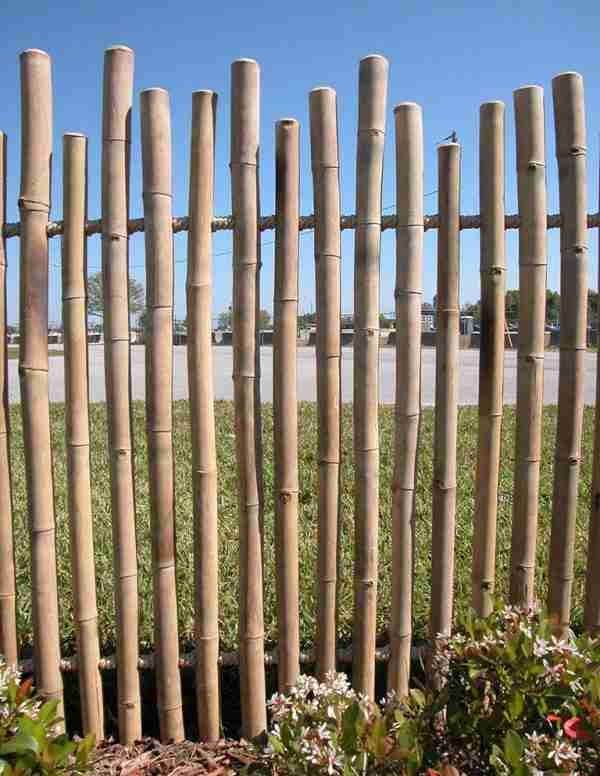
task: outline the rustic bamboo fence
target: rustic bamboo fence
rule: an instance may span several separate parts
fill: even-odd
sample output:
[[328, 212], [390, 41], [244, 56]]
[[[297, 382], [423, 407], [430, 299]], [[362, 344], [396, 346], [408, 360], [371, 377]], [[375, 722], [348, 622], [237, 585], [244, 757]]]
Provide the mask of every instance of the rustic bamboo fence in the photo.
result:
[[[169, 94], [158, 88], [141, 92], [141, 118], [144, 218], [129, 220], [129, 178], [133, 96], [133, 51], [120, 45], [106, 51], [103, 100], [101, 220], [87, 220], [87, 140], [77, 133], [64, 135], [63, 221], [49, 222], [52, 129], [51, 64], [46, 53], [30, 49], [21, 56], [22, 115], [20, 223], [6, 223], [6, 138], [0, 136], [0, 380], [0, 652], [12, 663], [18, 661], [9, 443], [6, 329], [6, 239], [20, 237], [21, 343], [19, 363], [31, 539], [34, 661], [21, 661], [45, 696], [62, 699], [61, 671], [79, 671], [83, 729], [102, 736], [105, 725], [100, 671], [117, 668], [119, 737], [128, 744], [142, 734], [139, 670], [155, 668], [161, 737], [179, 740], [184, 734], [180, 667], [195, 667], [199, 736], [212, 741], [220, 734], [219, 666], [239, 664], [243, 734], [250, 737], [265, 729], [265, 665], [277, 665], [279, 688], [290, 689], [304, 664], [315, 663], [318, 676], [352, 661], [354, 686], [373, 696], [376, 663], [389, 661], [388, 687], [406, 694], [410, 681], [414, 552], [414, 522], [420, 417], [420, 326], [424, 232], [437, 229], [438, 326], [432, 523], [431, 638], [446, 637], [452, 630], [456, 472], [460, 230], [481, 228], [482, 333], [471, 603], [479, 614], [488, 614], [493, 603], [504, 351], [505, 229], [518, 229], [521, 301], [510, 597], [515, 604], [533, 604], [540, 462], [547, 229], [560, 228], [562, 316], [559, 401], [548, 606], [560, 629], [570, 621], [575, 515], [580, 466], [586, 309], [586, 229], [600, 227], [600, 213], [586, 214], [586, 146], [582, 78], [573, 72], [558, 75], [553, 86], [561, 214], [546, 214], [543, 90], [537, 86], [515, 91], [518, 215], [504, 213], [504, 105], [485, 102], [480, 111], [480, 215], [460, 216], [460, 146], [453, 142], [438, 149], [438, 215], [423, 213], [423, 121], [419, 105], [401, 102], [395, 109], [397, 214], [382, 217], [381, 200], [388, 64], [381, 56], [366, 57], [359, 67], [356, 216], [341, 216], [336, 93], [324, 86], [310, 92], [310, 142], [315, 216], [299, 216], [300, 123], [290, 118], [276, 124], [276, 215], [260, 217], [259, 174], [259, 67], [253, 60], [240, 60], [232, 66], [231, 133], [232, 216], [213, 216], [216, 95], [206, 90], [193, 93], [188, 216], [172, 216]], [[240, 536], [239, 653], [219, 653], [218, 495], [211, 351], [212, 231], [233, 230], [234, 400]], [[300, 519], [297, 446], [296, 345], [299, 232], [314, 228], [317, 317], [318, 490], [317, 626], [314, 652], [300, 651], [298, 541]], [[94, 563], [88, 407], [86, 264], [87, 236], [101, 234], [117, 637], [116, 656], [100, 656]], [[180, 654], [176, 614], [173, 425], [172, 421], [173, 233], [188, 231], [188, 365], [193, 462], [196, 651]], [[152, 526], [155, 654], [139, 655], [135, 479], [131, 416], [128, 287], [128, 237], [143, 230], [146, 242], [148, 321], [146, 419]], [[62, 235], [68, 500], [77, 656], [60, 659], [48, 388], [48, 239]], [[377, 647], [375, 628], [377, 606], [379, 262], [381, 231], [396, 229], [396, 401], [392, 523], [392, 607], [388, 644]], [[339, 550], [341, 434], [341, 232], [355, 228], [356, 365], [354, 383], [355, 527], [355, 624], [353, 646], [338, 650], [336, 641]], [[274, 443], [276, 568], [279, 636], [276, 651], [265, 652], [263, 620], [263, 498], [258, 329], [261, 232], [275, 229]], [[584, 624], [591, 633], [600, 631], [600, 417], [597, 402]]]

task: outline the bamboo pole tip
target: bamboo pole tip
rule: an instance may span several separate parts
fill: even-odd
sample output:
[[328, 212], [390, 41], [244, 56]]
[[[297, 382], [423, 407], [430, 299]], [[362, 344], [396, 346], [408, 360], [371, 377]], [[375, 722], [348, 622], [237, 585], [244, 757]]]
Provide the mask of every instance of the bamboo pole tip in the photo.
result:
[[140, 91], [140, 95], [157, 93], [161, 93], [168, 94], [167, 90], [161, 87], [149, 87]]
[[65, 138], [81, 138], [85, 139], [86, 136], [82, 133], [74, 132], [65, 132], [64, 135]]
[[45, 51], [35, 48], [29, 48], [22, 51], [20, 55], [21, 58], [36, 57], [42, 57], [50, 59], [50, 55]]
[[212, 98], [215, 94], [216, 93], [212, 90], [206, 89], [202, 89], [200, 90], [196, 90], [192, 92], [192, 97], [196, 96], [200, 97], [204, 96]]
[[238, 58], [232, 62], [231, 66], [232, 70], [239, 69], [252, 68], [252, 69], [256, 68], [258, 71], [259, 67], [258, 63], [256, 60], [249, 58]]
[[371, 64], [374, 65], [379, 64], [387, 68], [389, 65], [388, 59], [379, 54], [370, 54], [360, 59], [360, 66], [367, 66]]
[[335, 94], [335, 90], [332, 87], [328, 86], [317, 86], [310, 90], [309, 94], [330, 93], [331, 93]]
[[297, 119], [289, 117], [279, 119], [276, 123], [276, 126], [281, 127], [289, 127], [298, 125], [299, 123]]
[[530, 84], [517, 88], [513, 93], [515, 98], [522, 96], [532, 95], [538, 93], [543, 95], [543, 88], [539, 85], [534, 85]]
[[583, 76], [579, 72], [575, 71], [565, 71], [559, 73], [552, 78], [553, 83], [558, 81], [565, 80], [575, 79], [579, 80], [583, 80]]
[[421, 107], [418, 103], [409, 101], [405, 101], [395, 105], [393, 109], [393, 113], [410, 112], [421, 112]]
[[113, 52], [124, 52], [133, 55], [133, 49], [125, 45], [121, 44], [117, 44], [106, 48], [105, 52], [107, 55]]
[[500, 100], [492, 100], [490, 101], [486, 101], [481, 104], [480, 109], [505, 109], [505, 103]]

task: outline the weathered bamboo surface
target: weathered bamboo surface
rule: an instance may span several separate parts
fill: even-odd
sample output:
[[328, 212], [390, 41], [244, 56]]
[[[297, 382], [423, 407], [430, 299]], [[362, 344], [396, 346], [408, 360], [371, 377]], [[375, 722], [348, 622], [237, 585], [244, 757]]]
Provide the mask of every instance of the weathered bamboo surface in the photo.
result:
[[317, 327], [316, 332], [319, 503], [318, 514], [318, 597], [316, 643], [316, 672], [321, 679], [336, 668], [337, 583], [340, 506], [341, 418], [341, 265], [340, 202], [336, 92], [332, 89], [324, 87], [312, 90], [309, 97], [311, 156], [315, 218], [314, 247]]
[[106, 50], [104, 68], [102, 166], [102, 268], [104, 313], [105, 369], [111, 480], [111, 489], [117, 629], [119, 734], [122, 743], [129, 744], [141, 736], [140, 690], [137, 663], [139, 654], [138, 639], [138, 596], [135, 515], [133, 446], [131, 418], [131, 385], [128, 274], [128, 248], [127, 225], [129, 202], [129, 185], [133, 80], [133, 52], [128, 47], [118, 46]]
[[392, 603], [390, 629], [391, 656], [388, 671], [388, 690], [394, 690], [402, 696], [407, 695], [409, 686], [412, 628], [412, 596], [416, 481], [421, 402], [421, 332], [423, 233], [423, 193], [424, 161], [422, 111], [416, 103], [402, 103], [395, 107], [396, 153], [396, 208], [398, 221], [396, 231], [396, 378], [394, 474], [392, 500]]
[[2, 237], [6, 216], [7, 148], [7, 139], [5, 134], [0, 131], [0, 389], [1, 393], [0, 402], [0, 651], [9, 665], [16, 664], [18, 657], [16, 618], [16, 593], [10, 455], [8, 385], [7, 316], [7, 271], [6, 238]]
[[258, 222], [258, 181], [257, 174], [259, 143], [259, 67], [253, 60], [238, 60], [232, 66], [231, 135], [231, 172], [232, 208], [235, 224], [233, 238], [233, 337], [234, 359], [233, 367], [236, 447], [240, 528], [240, 619], [239, 623], [242, 730], [244, 736], [250, 738], [261, 733], [266, 727], [265, 696], [263, 594], [260, 467], [257, 458], [257, 392], [256, 388], [257, 336]]
[[472, 605], [478, 615], [484, 617], [490, 614], [494, 606], [496, 531], [503, 403], [506, 269], [504, 221], [504, 104], [500, 102], [487, 102], [480, 107], [480, 166], [479, 173], [481, 218], [480, 247], [481, 294], [481, 328], [479, 370], [479, 416], [472, 572]]
[[521, 223], [519, 234], [519, 268], [520, 312], [518, 356], [515, 459], [511, 560], [510, 598], [513, 603], [529, 607], [533, 605], [542, 425], [544, 339], [546, 296], [546, 202], [543, 88], [529, 85], [514, 92], [514, 99], [516, 123], [518, 200]]
[[157, 686], [160, 733], [162, 741], [177, 741], [184, 738], [181, 681], [178, 665], [179, 647], [177, 615], [174, 477], [173, 426], [172, 396], [173, 390], [173, 301], [174, 291], [173, 240], [170, 227], [172, 206], [170, 101], [168, 93], [162, 89], [154, 88], [142, 91], [140, 106], [141, 120], [144, 212], [147, 223], [145, 234], [146, 270], [146, 300], [148, 327], [146, 342], [146, 428], [148, 447], [148, 471], [150, 506], [152, 525], [154, 622], [155, 643], [157, 652]]
[[216, 741], [220, 734], [219, 676], [218, 671], [219, 648], [218, 537], [218, 499], [217, 462], [213, 392], [212, 345], [212, 240], [211, 227], [214, 191], [214, 156], [217, 95], [209, 90], [192, 94], [192, 135], [190, 167], [188, 259], [187, 285], [188, 337], [187, 345], [192, 449], [194, 504], [196, 683], [196, 694], [199, 736], [204, 740]]
[[55, 540], [55, 524], [48, 386], [48, 250], [47, 223], [50, 210], [52, 146], [52, 94], [50, 57], [43, 51], [28, 49], [21, 54], [21, 106], [22, 126], [21, 181], [19, 205], [22, 228], [20, 242], [20, 339], [19, 367], [31, 550], [31, 577], [33, 633], [35, 648], [35, 672], [37, 689], [43, 697], [58, 700], [62, 711], [62, 679], [59, 665], [60, 653]]
[[100, 656], [94, 551], [90, 456], [88, 359], [87, 344], [87, 260], [85, 226], [87, 207], [87, 138], [79, 134], [66, 134], [63, 138], [63, 207], [65, 228], [62, 244], [62, 284], [65, 367], [65, 427], [67, 454], [68, 495], [71, 559], [78, 659], [80, 664], [79, 679], [83, 729], [85, 733], [93, 733], [99, 742], [104, 736], [104, 718], [102, 684], [98, 667]]

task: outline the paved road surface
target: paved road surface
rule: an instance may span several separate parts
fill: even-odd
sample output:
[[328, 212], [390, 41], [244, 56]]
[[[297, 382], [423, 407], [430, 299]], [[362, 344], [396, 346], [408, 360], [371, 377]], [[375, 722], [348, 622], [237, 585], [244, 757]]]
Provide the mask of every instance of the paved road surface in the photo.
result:
[[[478, 372], [479, 350], [460, 350], [459, 400], [460, 404], [476, 404], [478, 397]], [[232, 370], [232, 348], [225, 346], [215, 346], [212, 350], [214, 359], [215, 397], [221, 399], [233, 399]], [[316, 400], [316, 383], [315, 350], [311, 347], [298, 347], [298, 394], [300, 400]], [[90, 397], [92, 401], [105, 401], [103, 345], [90, 345]], [[380, 361], [380, 397], [382, 402], [390, 403], [394, 401], [395, 348], [382, 347]], [[424, 406], [434, 405], [436, 349], [422, 349], [422, 396]], [[544, 401], [548, 404], [557, 403], [559, 355], [557, 351], [548, 351], [545, 360]], [[174, 349], [174, 399], [188, 398], [186, 348], [177, 345]], [[64, 401], [64, 359], [58, 356], [50, 358], [49, 384], [51, 401]], [[144, 375], [144, 347], [132, 346], [133, 397], [142, 400], [145, 392]], [[505, 404], [514, 404], [516, 400], [516, 351], [507, 351], [505, 359]], [[342, 389], [344, 401], [352, 401], [353, 348], [344, 348], [342, 360]], [[262, 351], [262, 395], [264, 401], [272, 401], [272, 347], [264, 347]], [[595, 400], [596, 353], [587, 353], [586, 360], [585, 404], [593, 404]], [[18, 360], [9, 360], [9, 393], [11, 402], [19, 402]]]

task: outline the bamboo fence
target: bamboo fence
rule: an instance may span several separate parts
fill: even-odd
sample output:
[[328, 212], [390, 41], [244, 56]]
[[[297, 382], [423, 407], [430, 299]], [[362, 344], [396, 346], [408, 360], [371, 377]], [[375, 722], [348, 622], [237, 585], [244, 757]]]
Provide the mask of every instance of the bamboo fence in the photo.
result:
[[[376, 662], [388, 662], [387, 687], [405, 695], [410, 681], [412, 659], [429, 655], [438, 638], [452, 634], [456, 503], [460, 230], [481, 229], [482, 335], [479, 373], [479, 437], [473, 522], [472, 607], [481, 615], [490, 613], [495, 594], [500, 445], [503, 419], [505, 230], [519, 230], [519, 284], [521, 296], [511, 554], [510, 600], [528, 607], [534, 603], [541, 444], [547, 229], [560, 229], [562, 322], [548, 607], [560, 630], [570, 625], [586, 344], [587, 229], [600, 227], [600, 214], [586, 212], [586, 138], [582, 78], [565, 72], [553, 80], [555, 141], [560, 187], [560, 214], [546, 214], [543, 89], [531, 85], [515, 91], [518, 214], [507, 215], [504, 208], [504, 104], [485, 102], [480, 109], [480, 214], [460, 216], [460, 145], [441, 145], [438, 151], [438, 214], [424, 215], [423, 117], [417, 103], [402, 102], [395, 108], [396, 214], [382, 215], [382, 192], [388, 62], [378, 55], [360, 62], [355, 215], [341, 215], [337, 98], [326, 86], [309, 93], [314, 215], [300, 216], [301, 126], [293, 118], [275, 124], [276, 214], [260, 217], [259, 164], [259, 66], [251, 59], [232, 64], [231, 161], [232, 216], [214, 216], [216, 95], [211, 91], [194, 92], [190, 149], [189, 211], [186, 217], [172, 216], [170, 98], [161, 88], [141, 92], [141, 147], [144, 218], [129, 219], [134, 52], [121, 45], [106, 51], [102, 127], [102, 214], [99, 220], [87, 220], [87, 138], [68, 133], [63, 139], [63, 221], [49, 222], [52, 154], [51, 58], [29, 49], [21, 55], [21, 193], [19, 223], [6, 223], [7, 139], [0, 135], [0, 651], [10, 663], [18, 663], [21, 649], [14, 606], [17, 572], [12, 527], [11, 448], [9, 443], [6, 240], [20, 238], [20, 360], [19, 363], [30, 534], [34, 659], [20, 659], [22, 670], [33, 670], [42, 695], [62, 701], [62, 671], [78, 671], [83, 730], [102, 737], [107, 719], [102, 695], [101, 671], [117, 669], [119, 738], [127, 745], [141, 736], [140, 671], [154, 669], [161, 738], [180, 739], [184, 736], [181, 668], [193, 668], [200, 739], [215, 740], [221, 735], [219, 668], [239, 665], [243, 736], [261, 735], [266, 725], [266, 666], [277, 666], [279, 689], [290, 690], [304, 666], [314, 664], [318, 677], [351, 662], [355, 687], [373, 697]], [[230, 230], [233, 234], [233, 367], [237, 488], [239, 506], [239, 652], [219, 652], [219, 504], [210, 326], [213, 282], [212, 232]], [[94, 564], [86, 319], [87, 237], [102, 235], [105, 361], [115, 578], [116, 655], [101, 655]], [[303, 517], [298, 472], [299, 427], [296, 389], [299, 233], [313, 229], [317, 310], [318, 544], [315, 649], [301, 650], [299, 543]], [[187, 232], [188, 383], [190, 396], [195, 585], [195, 650], [181, 653], [177, 620], [173, 410], [173, 233]], [[132, 438], [128, 281], [128, 235], [144, 232], [147, 271], [146, 426], [152, 524], [155, 653], [139, 655], [134, 451]], [[425, 231], [437, 231], [437, 356], [431, 558], [430, 644], [417, 648], [412, 643], [417, 470], [421, 442], [421, 304]], [[76, 656], [60, 658], [53, 480], [48, 396], [48, 239], [62, 237], [68, 508]], [[396, 404], [392, 487], [392, 609], [386, 643], [377, 642], [379, 494], [378, 367], [379, 367], [379, 277], [381, 231], [394, 229], [396, 241]], [[354, 494], [355, 564], [353, 645], [340, 648], [337, 637], [341, 511], [341, 230], [355, 229]], [[260, 233], [274, 229], [274, 513], [278, 644], [266, 652], [263, 621], [263, 457], [260, 413]], [[598, 386], [584, 622], [591, 634], [600, 631], [600, 387]]]

